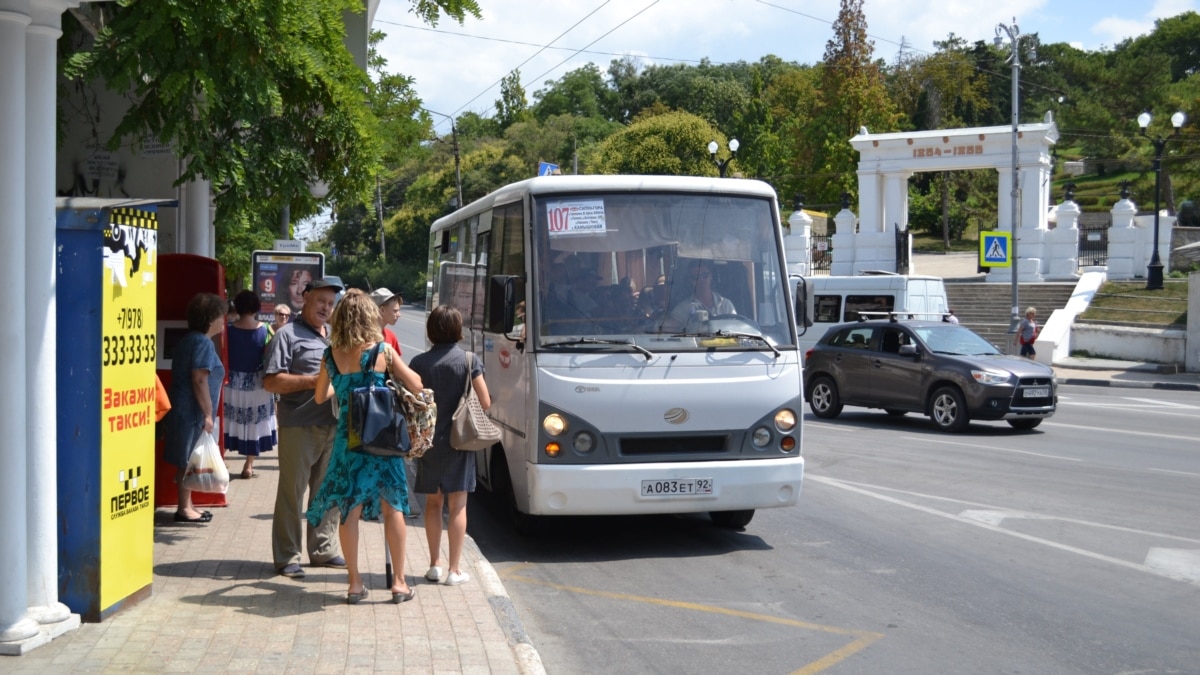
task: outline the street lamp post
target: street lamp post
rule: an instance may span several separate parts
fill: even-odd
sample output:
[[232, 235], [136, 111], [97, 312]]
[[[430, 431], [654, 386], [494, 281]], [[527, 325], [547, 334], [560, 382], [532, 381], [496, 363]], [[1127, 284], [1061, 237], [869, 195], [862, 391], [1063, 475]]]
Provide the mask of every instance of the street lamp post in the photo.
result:
[[452, 145], [455, 163], [456, 193], [458, 207], [463, 206], [462, 184], [460, 164], [460, 156], [455, 119], [449, 115], [430, 110], [426, 108], [420, 108], [426, 112], [446, 118], [450, 121], [452, 134]]
[[730, 140], [728, 146], [731, 154], [728, 158], [721, 160], [717, 158], [717, 153], [719, 149], [719, 145], [715, 139], [708, 144], [707, 148], [713, 161], [718, 168], [720, 177], [725, 177], [727, 165], [736, 157], [736, 153], [739, 147], [739, 141], [735, 138]]
[[[1019, 111], [1020, 39], [1028, 37], [1021, 34], [1014, 18], [1012, 25], [998, 24], [995, 30], [994, 44], [998, 48], [1003, 47], [1004, 39], [1002, 33], [1007, 35], [1010, 42], [1010, 59], [1012, 70], [1011, 113], [1012, 134], [1011, 183], [1011, 247], [1010, 254], [1011, 268], [1011, 310], [1009, 334], [1015, 336], [1020, 322], [1018, 284], [1019, 263], [1018, 250], [1019, 206], [1018, 139]], [[1030, 52], [1031, 60], [1036, 59], [1036, 53], [1031, 47]]]
[[1167, 142], [1178, 136], [1186, 117], [1182, 111], [1174, 113], [1171, 117], [1171, 121], [1174, 131], [1170, 136], [1160, 136], [1152, 137], [1146, 132], [1153, 116], [1148, 112], [1143, 112], [1136, 118], [1141, 130], [1141, 134], [1152, 141], [1154, 149], [1153, 168], [1156, 176], [1155, 185], [1155, 196], [1153, 250], [1147, 271], [1147, 290], [1163, 290], [1163, 265], [1159, 252], [1159, 232], [1161, 181], [1161, 161]]

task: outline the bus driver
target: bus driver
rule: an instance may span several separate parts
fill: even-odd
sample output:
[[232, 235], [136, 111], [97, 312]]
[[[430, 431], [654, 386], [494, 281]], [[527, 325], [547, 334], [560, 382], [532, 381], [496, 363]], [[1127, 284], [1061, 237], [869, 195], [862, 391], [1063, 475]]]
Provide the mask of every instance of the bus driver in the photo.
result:
[[688, 265], [686, 280], [693, 284], [692, 296], [678, 304], [671, 312], [672, 322], [681, 327], [687, 326], [689, 322], [699, 311], [706, 311], [708, 318], [726, 314], [736, 314], [735, 307], [731, 301], [712, 290], [711, 286], [713, 270], [711, 260], [693, 260]]

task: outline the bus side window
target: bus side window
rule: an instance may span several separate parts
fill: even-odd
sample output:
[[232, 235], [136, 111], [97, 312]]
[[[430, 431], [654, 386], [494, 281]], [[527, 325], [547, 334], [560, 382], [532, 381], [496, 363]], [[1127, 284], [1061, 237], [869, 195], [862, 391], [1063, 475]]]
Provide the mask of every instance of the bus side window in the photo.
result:
[[837, 295], [816, 295], [814, 299], [814, 321], [820, 323], [839, 323], [841, 314], [841, 296]]

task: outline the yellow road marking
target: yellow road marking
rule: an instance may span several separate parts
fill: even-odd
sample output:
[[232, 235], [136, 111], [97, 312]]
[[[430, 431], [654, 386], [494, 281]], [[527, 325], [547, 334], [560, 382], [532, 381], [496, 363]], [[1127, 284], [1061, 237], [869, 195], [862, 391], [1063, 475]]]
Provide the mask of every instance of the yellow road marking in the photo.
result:
[[535, 566], [531, 562], [513, 566], [499, 573], [502, 578], [528, 583], [558, 590], [616, 600], [637, 602], [671, 608], [705, 612], [846, 636], [856, 638], [848, 644], [794, 671], [792, 675], [815, 675], [857, 653], [885, 635], [881, 633], [842, 628], [710, 605], [577, 587], [536, 579], [520, 573]]

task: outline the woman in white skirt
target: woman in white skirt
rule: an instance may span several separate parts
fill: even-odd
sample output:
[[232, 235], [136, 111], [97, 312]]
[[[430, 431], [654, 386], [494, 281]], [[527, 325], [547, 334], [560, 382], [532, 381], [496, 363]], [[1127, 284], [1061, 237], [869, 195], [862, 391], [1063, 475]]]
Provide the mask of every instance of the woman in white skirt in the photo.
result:
[[277, 443], [277, 426], [274, 396], [263, 388], [263, 355], [268, 339], [268, 327], [257, 320], [256, 315], [261, 307], [260, 299], [252, 291], [244, 290], [235, 295], [234, 303], [238, 318], [227, 330], [229, 373], [224, 398], [224, 445], [227, 452], [236, 452], [246, 457], [240, 478], [247, 479], [255, 477], [253, 461], [260, 453], [272, 450]]

